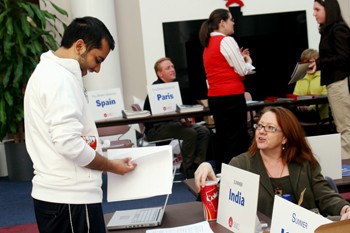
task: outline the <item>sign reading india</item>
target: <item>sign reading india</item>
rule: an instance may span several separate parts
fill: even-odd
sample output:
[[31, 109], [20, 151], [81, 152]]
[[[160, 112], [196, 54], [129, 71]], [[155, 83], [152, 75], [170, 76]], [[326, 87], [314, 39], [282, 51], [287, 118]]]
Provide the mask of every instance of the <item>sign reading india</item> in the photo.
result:
[[105, 120], [111, 118], [122, 117], [122, 111], [124, 108], [124, 104], [123, 99], [120, 88], [114, 88], [112, 89], [100, 90], [92, 91], [88, 91], [88, 102], [91, 113], [95, 121]]
[[258, 198], [259, 182], [260, 176], [252, 173], [226, 164], [222, 164], [221, 178], [220, 182], [219, 199], [217, 223], [223, 226], [229, 230], [236, 233], [255, 233], [256, 231], [257, 204]]
[[178, 82], [172, 82], [168, 83], [165, 83], [152, 85], [148, 85], [147, 88], [148, 95], [150, 103], [151, 109], [153, 115], [158, 114], [170, 112], [175, 112], [176, 110], [176, 105], [182, 105], [182, 100], [181, 96]]

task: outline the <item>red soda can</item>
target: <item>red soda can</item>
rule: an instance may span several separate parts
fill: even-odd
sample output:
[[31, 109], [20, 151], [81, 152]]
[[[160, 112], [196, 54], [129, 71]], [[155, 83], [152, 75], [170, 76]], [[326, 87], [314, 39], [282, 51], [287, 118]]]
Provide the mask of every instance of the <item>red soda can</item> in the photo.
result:
[[202, 188], [200, 192], [201, 198], [203, 205], [204, 219], [210, 221], [215, 220], [217, 219], [218, 201], [218, 190], [217, 181], [206, 181], [205, 187]]
[[97, 146], [97, 144], [96, 137], [94, 136], [81, 136], [86, 142], [89, 146], [95, 150], [96, 150]]

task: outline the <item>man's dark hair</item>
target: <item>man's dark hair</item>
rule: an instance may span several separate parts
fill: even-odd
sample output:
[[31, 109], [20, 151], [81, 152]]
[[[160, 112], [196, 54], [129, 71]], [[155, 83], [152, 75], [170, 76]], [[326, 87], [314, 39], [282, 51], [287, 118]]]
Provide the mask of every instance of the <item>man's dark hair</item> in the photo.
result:
[[105, 25], [98, 19], [93, 17], [87, 16], [88, 17], [77, 18], [73, 20], [64, 32], [63, 37], [61, 42], [61, 46], [65, 48], [70, 48], [77, 40], [82, 39], [87, 47], [87, 51], [96, 48], [98, 49], [102, 47], [102, 39], [105, 38], [111, 50], [113, 50], [115, 46], [115, 42], [111, 34]]

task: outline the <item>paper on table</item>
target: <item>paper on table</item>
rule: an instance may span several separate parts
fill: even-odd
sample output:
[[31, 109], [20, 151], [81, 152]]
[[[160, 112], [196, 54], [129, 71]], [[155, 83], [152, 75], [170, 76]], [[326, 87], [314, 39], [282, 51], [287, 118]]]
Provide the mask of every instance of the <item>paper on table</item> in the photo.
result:
[[309, 62], [305, 63], [298, 62], [295, 67], [295, 68], [291, 77], [291, 79], [288, 84], [290, 84], [296, 82], [304, 77], [306, 73], [309, 68], [310, 63]]
[[173, 170], [172, 157], [173, 155], [172, 148], [169, 144], [165, 146], [130, 148], [114, 149], [108, 150], [108, 158], [111, 159], [130, 157], [137, 165], [136, 169], [132, 172], [128, 173], [124, 175], [120, 175], [108, 172], [107, 177], [107, 202], [116, 201], [131, 200], [169, 194], [172, 192]]
[[155, 229], [151, 230], [147, 230], [146, 233], [213, 233], [213, 232], [210, 227], [208, 222], [207, 221], [203, 221], [201, 222], [189, 225], [178, 227], [171, 228]]

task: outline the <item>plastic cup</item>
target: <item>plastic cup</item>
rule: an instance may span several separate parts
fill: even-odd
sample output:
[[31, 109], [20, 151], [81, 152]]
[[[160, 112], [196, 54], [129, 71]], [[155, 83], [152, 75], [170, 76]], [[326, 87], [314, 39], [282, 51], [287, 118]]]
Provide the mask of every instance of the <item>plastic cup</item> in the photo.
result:
[[204, 218], [208, 221], [212, 221], [217, 219], [218, 201], [218, 185], [217, 181], [206, 181], [205, 187], [202, 188], [200, 192], [201, 198], [203, 205]]

